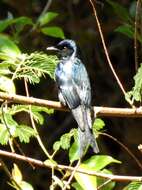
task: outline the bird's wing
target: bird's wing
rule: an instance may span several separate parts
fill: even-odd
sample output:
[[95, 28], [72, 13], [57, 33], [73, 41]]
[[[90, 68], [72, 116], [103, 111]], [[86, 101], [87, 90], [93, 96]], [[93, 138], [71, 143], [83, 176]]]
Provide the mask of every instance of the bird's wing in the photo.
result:
[[81, 101], [81, 104], [85, 105], [89, 107], [90, 107], [91, 103], [91, 90], [89, 78], [85, 67], [82, 63], [81, 60], [77, 59], [76, 60], [74, 64], [72, 75], [73, 75], [72, 78], [74, 85], [74, 86], [76, 89], [78, 95]]
[[80, 98], [77, 92], [75, 87], [74, 86], [67, 83], [66, 85], [65, 83], [62, 87], [61, 85], [59, 90], [60, 92], [61, 93], [70, 109], [73, 109], [79, 106], [80, 104]]

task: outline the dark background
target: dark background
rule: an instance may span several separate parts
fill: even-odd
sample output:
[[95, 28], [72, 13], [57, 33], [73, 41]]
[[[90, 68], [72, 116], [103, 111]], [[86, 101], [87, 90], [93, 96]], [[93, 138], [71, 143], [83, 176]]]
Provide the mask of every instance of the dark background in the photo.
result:
[[[60, 15], [48, 25], [57, 25], [61, 27], [65, 34], [66, 38], [72, 39], [76, 41], [80, 48], [80, 55], [88, 71], [90, 77], [92, 89], [92, 105], [112, 107], [129, 107], [118, 85], [111, 72], [106, 59], [96, 24], [95, 18], [93, 15], [92, 8], [89, 1], [77, 0], [54, 0], [49, 7], [49, 11], [57, 12]], [[104, 1], [98, 1], [97, 6], [98, 13], [102, 27], [104, 36], [109, 54], [114, 67], [126, 91], [129, 91], [133, 85], [133, 75], [135, 74], [134, 51], [134, 43], [132, 39], [130, 39], [122, 34], [113, 31], [114, 29], [121, 24], [120, 20], [115, 14], [110, 6]], [[122, 118], [110, 118], [101, 118], [106, 122], [105, 132], [110, 134], [126, 145], [141, 162], [142, 156], [136, 147], [142, 142], [142, 119]], [[60, 136], [72, 128], [77, 126], [70, 113], [55, 111], [54, 115], [49, 117], [45, 116], [45, 125], [39, 128], [38, 128], [41, 138], [51, 152], [54, 141], [58, 140]], [[115, 165], [110, 168], [115, 174], [124, 175], [140, 175], [141, 171], [134, 160], [116, 143], [107, 137], [99, 136], [98, 143], [100, 148], [101, 154], [105, 154], [110, 155], [123, 162], [119, 165]], [[0, 19], [3, 19], [7, 17], [8, 12], [10, 12], [16, 17], [23, 16], [27, 16], [36, 21], [48, 1], [42, 0], [0, 0]], [[54, 45], [61, 40], [60, 39], [49, 37], [42, 34], [37, 31], [34, 31], [28, 35], [23, 32], [20, 45], [23, 52], [42, 51], [46, 52], [46, 46]], [[33, 170], [28, 164], [18, 162], [23, 172], [24, 180], [30, 182], [35, 189], [47, 190], [51, 181], [51, 175], [50, 170], [40, 169]], [[30, 95], [35, 97], [52, 100], [57, 100], [57, 89], [54, 81], [48, 77], [42, 79], [40, 84], [36, 85], [30, 85]], [[30, 144], [22, 145], [21, 146], [27, 156], [43, 160], [46, 158], [36, 142], [33, 138]], [[2, 190], [13, 189], [6, 184], [7, 177], [1, 169], [0, 172], [0, 189]], [[62, 164], [68, 164], [68, 155], [64, 150], [58, 153], [57, 158], [58, 162]], [[25, 95], [24, 90], [24, 86], [22, 81], [17, 81], [17, 93]], [[125, 0], [116, 1], [128, 9], [130, 9], [133, 1]], [[20, 121], [29, 122], [29, 118], [24, 113], [16, 117]], [[121, 189], [124, 184], [118, 183], [115, 189], [117, 190]], [[6, 163], [11, 163], [10, 159], [5, 159]], [[0, 147], [4, 149], [8, 147]]]

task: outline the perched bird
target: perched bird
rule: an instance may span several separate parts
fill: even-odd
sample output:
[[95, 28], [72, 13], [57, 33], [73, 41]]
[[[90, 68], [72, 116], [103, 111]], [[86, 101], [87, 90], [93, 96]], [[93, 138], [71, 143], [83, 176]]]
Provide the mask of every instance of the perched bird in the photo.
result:
[[60, 60], [56, 68], [55, 73], [55, 77], [59, 92], [59, 98], [60, 102], [64, 105], [67, 105], [70, 109], [79, 127], [78, 126], [79, 142], [79, 154], [81, 158], [84, 154], [85, 150], [87, 149], [89, 145], [91, 145], [95, 153], [99, 152], [98, 146], [96, 142], [95, 138], [92, 133], [92, 129], [91, 108], [91, 88], [90, 83], [86, 69], [82, 62], [77, 56], [77, 48], [76, 44], [73, 40], [69, 40], [67, 39], [60, 42], [54, 47], [48, 47], [47, 50], [57, 50], [60, 55]]

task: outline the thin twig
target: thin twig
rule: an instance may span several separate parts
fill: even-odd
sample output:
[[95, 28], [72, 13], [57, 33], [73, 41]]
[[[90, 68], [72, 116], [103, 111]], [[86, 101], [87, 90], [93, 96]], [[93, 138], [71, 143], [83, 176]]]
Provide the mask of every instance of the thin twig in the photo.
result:
[[[0, 99], [5, 100], [9, 100], [11, 102], [29, 105], [41, 106], [43, 107], [52, 108], [56, 110], [64, 111], [68, 111], [70, 110], [59, 103], [61, 102], [53, 101], [52, 101], [41, 99], [31, 97], [27, 97], [19, 95], [9, 94], [1, 92], [0, 93]], [[142, 117], [142, 108], [120, 108], [104, 107], [94, 106], [93, 108], [95, 114], [95, 110], [99, 110], [99, 113], [98, 111], [97, 116], [114, 117], [131, 117], [135, 118]]]
[[[92, 0], [89, 0], [92, 7], [93, 11], [97, 24], [98, 28], [102, 43], [106, 57], [110, 68], [119, 86], [121, 90], [125, 97], [126, 92], [121, 82], [120, 83], [120, 79], [119, 79], [117, 74], [116, 73], [115, 69], [113, 67], [112, 63], [111, 63], [109, 55], [107, 49], [104, 38], [101, 26], [99, 20], [95, 6]], [[130, 100], [129, 104], [132, 106], [133, 106]]]
[[[36, 137], [39, 144], [41, 148], [45, 154], [50, 160], [51, 158], [51, 157], [48, 152], [43, 143], [40, 137], [35, 124], [32, 114], [31, 105], [29, 105], [30, 118], [31, 122], [33, 128], [36, 133]], [[27, 97], [29, 97], [29, 92], [27, 83], [25, 79], [24, 80], [25, 89]]]
[[80, 159], [79, 159], [74, 169], [69, 178], [67, 182], [63, 188], [62, 190], [66, 190], [68, 186], [71, 182], [75, 174], [75, 173], [79, 167], [80, 163]]
[[110, 138], [114, 141], [118, 143], [129, 155], [133, 158], [139, 167], [141, 170], [142, 168], [142, 164], [140, 162], [132, 152], [122, 143], [117, 139], [114, 137], [106, 133], [98, 133], [101, 135], [106, 136]]
[[[31, 30], [30, 30], [28, 34], [29, 36], [29, 33], [33, 32], [37, 27], [38, 27], [40, 18], [47, 12], [52, 2], [52, 0], [48, 0], [43, 10], [39, 16], [35, 24]], [[27, 37], [27, 36], [26, 35], [26, 37]]]
[[105, 186], [113, 180], [111, 179], [109, 179], [104, 182], [104, 183], [97, 187], [97, 190], [99, 190], [103, 187]]
[[[16, 159], [26, 162], [28, 161], [39, 167], [52, 168], [54, 166], [55, 169], [60, 171], [61, 170], [70, 171], [74, 171], [74, 167], [63, 165], [61, 165], [57, 164], [59, 165], [54, 164], [52, 165], [51, 163], [49, 164], [46, 163], [46, 164], [40, 160], [35, 159], [28, 157], [23, 156], [18, 154], [5, 151], [1, 150], [0, 151], [0, 155], [3, 156], [7, 157], [11, 159]], [[96, 176], [107, 179], [112, 179], [112, 181], [140, 181], [141, 183], [142, 179], [142, 176], [125, 176], [109, 174], [101, 173], [93, 171], [80, 168], [79, 168], [75, 171], [77, 172], [93, 176]]]
[[48, 0], [42, 12], [41, 11], [40, 17], [45, 14], [48, 10], [52, 2], [52, 0]]

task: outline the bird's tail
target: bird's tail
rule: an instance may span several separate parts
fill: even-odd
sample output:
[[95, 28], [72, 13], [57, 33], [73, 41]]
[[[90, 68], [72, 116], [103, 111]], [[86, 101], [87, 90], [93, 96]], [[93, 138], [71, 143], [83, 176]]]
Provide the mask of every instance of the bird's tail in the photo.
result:
[[78, 108], [72, 109], [72, 113], [74, 117], [77, 122], [79, 127], [78, 128], [79, 144], [79, 151], [80, 157], [82, 157], [89, 146], [90, 144], [92, 147], [94, 152], [97, 153], [99, 152], [99, 149], [95, 138], [92, 132], [92, 124], [91, 113], [89, 108], [84, 108], [84, 106], [80, 105], [81, 106], [76, 107]]

